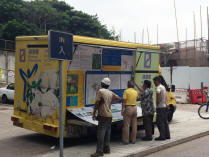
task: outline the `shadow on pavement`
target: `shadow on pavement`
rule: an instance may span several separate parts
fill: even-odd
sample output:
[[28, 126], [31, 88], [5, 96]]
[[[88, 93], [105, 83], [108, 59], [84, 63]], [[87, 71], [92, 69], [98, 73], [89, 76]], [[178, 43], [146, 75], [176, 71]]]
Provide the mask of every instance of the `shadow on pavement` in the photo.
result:
[[[36, 133], [32, 133], [30, 134], [17, 136], [9, 137], [11, 138], [2, 139], [0, 143], [0, 147], [1, 153], [3, 153], [5, 157], [10, 157], [15, 155], [17, 157], [26, 157], [35, 155], [39, 155], [47, 153], [52, 152], [59, 149], [59, 138], [55, 138], [48, 136]], [[72, 147], [79, 145], [86, 145], [94, 143], [96, 144], [96, 134], [92, 136], [81, 137], [77, 138], [65, 138], [64, 141], [64, 146], [65, 148]], [[121, 138], [118, 135], [118, 133], [113, 131], [111, 139], [113, 141], [117, 141]]]

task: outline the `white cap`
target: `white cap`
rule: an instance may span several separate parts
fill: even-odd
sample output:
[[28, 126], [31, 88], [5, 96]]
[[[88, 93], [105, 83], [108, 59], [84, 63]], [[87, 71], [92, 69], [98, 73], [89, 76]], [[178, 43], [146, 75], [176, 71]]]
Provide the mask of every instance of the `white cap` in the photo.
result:
[[105, 83], [103, 84], [110, 86], [111, 82], [109, 78], [103, 78], [101, 82], [101, 83]]

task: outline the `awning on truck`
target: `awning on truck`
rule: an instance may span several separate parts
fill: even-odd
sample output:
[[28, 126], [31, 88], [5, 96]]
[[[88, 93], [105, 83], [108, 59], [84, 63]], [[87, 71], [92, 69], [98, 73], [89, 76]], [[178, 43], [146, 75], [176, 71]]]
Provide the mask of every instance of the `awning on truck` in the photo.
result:
[[[93, 106], [89, 107], [77, 108], [71, 109], [67, 109], [68, 111], [80, 119], [85, 121], [86, 122], [87, 122], [94, 125], [98, 125], [98, 121], [94, 121], [92, 120]], [[112, 107], [113, 123], [119, 121], [123, 120], [123, 117], [121, 115], [121, 104], [113, 104]], [[141, 107], [138, 107], [137, 105], [137, 117], [142, 117], [142, 112]]]

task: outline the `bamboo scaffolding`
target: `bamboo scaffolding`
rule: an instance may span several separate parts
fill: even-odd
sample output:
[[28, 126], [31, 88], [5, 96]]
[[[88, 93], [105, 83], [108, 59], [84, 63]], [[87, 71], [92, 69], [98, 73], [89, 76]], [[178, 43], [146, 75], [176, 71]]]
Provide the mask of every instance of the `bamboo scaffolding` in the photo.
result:
[[174, 4], [175, 16], [176, 24], [177, 38], [178, 43], [179, 42], [179, 38], [178, 25], [177, 17], [176, 8], [176, 4], [175, 0], [174, 0]]

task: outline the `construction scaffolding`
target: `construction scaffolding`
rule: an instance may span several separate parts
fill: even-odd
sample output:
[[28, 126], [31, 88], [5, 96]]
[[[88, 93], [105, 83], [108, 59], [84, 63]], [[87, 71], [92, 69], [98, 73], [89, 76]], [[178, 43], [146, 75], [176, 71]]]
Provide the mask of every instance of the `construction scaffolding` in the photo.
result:
[[162, 54], [161, 55], [160, 60], [161, 66], [182, 66], [201, 67], [205, 67], [209, 66], [209, 45], [208, 40], [202, 39], [194, 39], [196, 40], [191, 40], [179, 42], [172, 43], [160, 44]]

